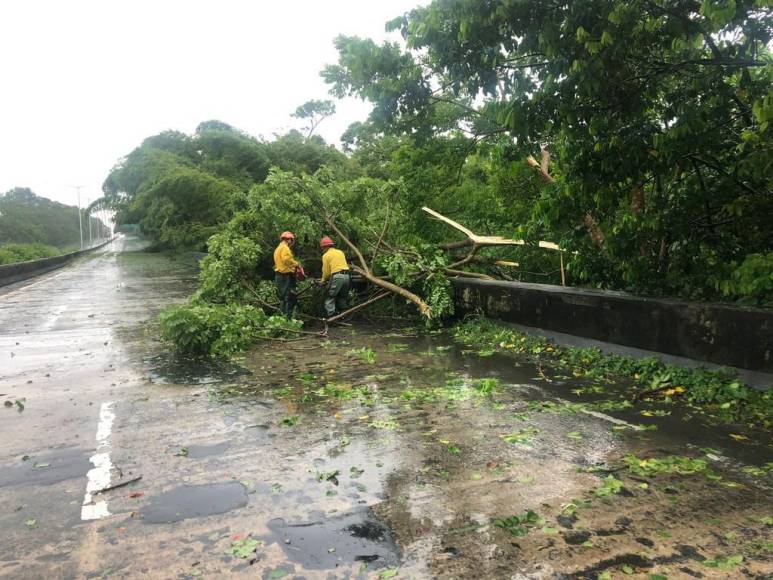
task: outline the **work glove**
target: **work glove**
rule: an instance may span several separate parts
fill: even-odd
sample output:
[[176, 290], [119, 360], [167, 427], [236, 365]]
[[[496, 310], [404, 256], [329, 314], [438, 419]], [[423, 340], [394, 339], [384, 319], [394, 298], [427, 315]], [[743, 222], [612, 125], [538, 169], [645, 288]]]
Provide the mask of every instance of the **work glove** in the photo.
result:
[[301, 267], [300, 265], [295, 267], [295, 272], [294, 270], [295, 277], [297, 281], [302, 281], [306, 279], [306, 275], [304, 270], [302, 266]]

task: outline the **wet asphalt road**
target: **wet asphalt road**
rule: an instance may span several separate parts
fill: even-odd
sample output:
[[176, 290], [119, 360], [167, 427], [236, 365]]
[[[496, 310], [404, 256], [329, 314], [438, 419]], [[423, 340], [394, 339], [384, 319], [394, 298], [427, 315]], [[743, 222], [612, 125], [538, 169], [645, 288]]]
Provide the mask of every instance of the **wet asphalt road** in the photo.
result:
[[[0, 578], [373, 577], [595, 578], [599, 571], [612, 570], [616, 579], [625, 565], [640, 573], [669, 571], [668, 577], [685, 577], [696, 571], [708, 577], [734, 577], [700, 564], [707, 557], [744, 553], [750, 575], [773, 570], [764, 551], [772, 529], [758, 523], [771, 510], [770, 477], [753, 477], [739, 469], [772, 461], [770, 440], [737, 442], [728, 431], [671, 416], [647, 417], [660, 431], [620, 431], [610, 419], [579, 413], [532, 413], [530, 402], [582, 400], [568, 390], [584, 384], [568, 377], [544, 382], [533, 367], [502, 356], [482, 357], [438, 337], [338, 328], [328, 344], [315, 339], [289, 345], [261, 345], [235, 364], [212, 367], [178, 360], [159, 342], [155, 315], [164, 306], [184, 300], [195, 286], [195, 266], [163, 255], [134, 252], [138, 242], [123, 237], [97, 254], [34, 282], [0, 289], [0, 401], [0, 456]], [[701, 478], [650, 483], [624, 477], [625, 493], [601, 500], [594, 492], [604, 477], [585, 468], [612, 463], [629, 453], [706, 455], [718, 470], [733, 467], [733, 487]], [[546, 519], [523, 537], [514, 537], [491, 523], [493, 519], [524, 513], [531, 508]], [[491, 394], [483, 397], [470, 388], [473, 380], [497, 379]], [[626, 421], [643, 421], [636, 409], [621, 415]], [[129, 480], [133, 483], [100, 493], [94, 491]], [[566, 505], [587, 506], [568, 518]]]
[[[164, 306], [184, 300], [196, 286], [195, 265], [161, 255], [136, 252], [143, 244], [124, 236], [91, 257], [35, 281], [10, 286], [0, 291], [0, 394], [4, 404], [0, 410], [0, 578], [197, 577], [256, 576], [255, 558], [243, 558], [229, 553], [242, 538], [261, 537], [260, 575], [281, 578], [302, 564], [306, 577], [327, 577], [343, 561], [346, 568], [359, 569], [378, 558], [380, 567], [397, 564], [398, 551], [389, 532], [358, 496], [339, 500], [321, 486], [306, 461], [297, 461], [291, 470], [283, 466], [310, 448], [306, 436], [292, 434], [282, 447], [271, 443], [283, 429], [274, 419], [284, 417], [288, 409], [274, 401], [251, 401], [250, 405], [214, 400], [209, 385], [231, 376], [231, 366], [212, 368], [178, 362], [157, 339], [156, 315]], [[310, 485], [336, 505], [326, 518], [303, 489]], [[328, 441], [317, 438], [311, 453], [321, 454]], [[95, 491], [128, 481], [132, 483], [100, 493]], [[375, 472], [361, 479], [374, 484]]]
[[[151, 318], [164, 305], [183, 298], [191, 286], [193, 270], [169, 264], [146, 277], [129, 263], [122, 263], [121, 252], [142, 247], [137, 241], [121, 237], [94, 255], [42, 277], [0, 289], [0, 391], [3, 400], [13, 405], [0, 408], [0, 494], [4, 508], [0, 512], [0, 576], [27, 578], [54, 577], [81, 577], [104, 566], [100, 553], [99, 522], [81, 520], [89, 472], [94, 466], [90, 459], [98, 450], [97, 435], [101, 409], [106, 405], [125, 412], [137, 389], [146, 382], [138, 367], [136, 355], [145, 337], [142, 322]], [[106, 439], [113, 448], [130, 418], [122, 415]]]

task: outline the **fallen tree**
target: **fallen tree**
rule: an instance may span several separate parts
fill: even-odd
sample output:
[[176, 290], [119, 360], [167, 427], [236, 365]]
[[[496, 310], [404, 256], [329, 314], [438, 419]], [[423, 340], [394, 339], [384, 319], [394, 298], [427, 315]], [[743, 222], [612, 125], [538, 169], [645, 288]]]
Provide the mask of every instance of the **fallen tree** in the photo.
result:
[[[335, 322], [359, 311], [365, 307], [393, 294], [403, 298], [415, 304], [420, 314], [430, 320], [433, 315], [431, 307], [418, 295], [379, 276], [373, 274], [372, 270], [362, 252], [337, 226], [330, 214], [325, 211], [325, 222], [356, 256], [360, 266], [352, 266], [353, 270], [368, 281], [386, 291], [328, 320], [328, 322]], [[523, 246], [527, 244], [524, 240], [507, 238], [500, 236], [487, 236], [479, 235], [455, 221], [427, 207], [421, 209], [438, 220], [465, 234], [467, 240], [440, 245], [441, 250], [449, 251], [459, 248], [471, 247], [468, 254], [463, 258], [443, 267], [442, 271], [449, 275], [494, 280], [494, 277], [484, 273], [469, 271], [458, 269], [472, 262], [481, 248], [503, 246]], [[556, 243], [545, 241], [538, 241], [537, 247], [553, 250], [562, 251]], [[375, 261], [375, 255], [380, 248], [387, 230], [386, 220], [374, 250], [374, 257], [371, 262]], [[495, 264], [516, 267], [517, 263], [500, 260], [494, 260]], [[430, 274], [426, 271], [420, 271], [415, 276], [416, 281]], [[399, 251], [388, 247], [386, 253]], [[562, 280], [564, 279], [562, 262]]]
[[422, 208], [424, 214], [464, 235], [466, 239], [449, 242], [442, 241], [442, 232], [435, 232], [434, 241], [418, 235], [416, 211], [409, 207], [410, 193], [402, 190], [402, 184], [370, 178], [341, 181], [324, 169], [311, 176], [300, 176], [273, 170], [265, 184], [254, 187], [242, 202], [242, 207], [224, 229], [209, 239], [209, 254], [201, 263], [201, 286], [187, 304], [175, 307], [161, 315], [164, 332], [182, 351], [193, 354], [214, 354], [228, 356], [243, 349], [255, 340], [281, 340], [311, 332], [324, 335], [327, 331], [301, 331], [301, 321], [320, 323], [321, 297], [309, 280], [298, 289], [302, 305], [294, 322], [277, 315], [273, 282], [261, 275], [261, 263], [268, 270], [278, 231], [289, 229], [295, 232], [298, 240], [297, 255], [303, 262], [318, 253], [318, 240], [322, 234], [331, 234], [350, 257], [350, 270], [367, 284], [367, 290], [355, 299], [351, 308], [324, 323], [338, 323], [391, 297], [395, 308], [410, 304], [426, 322], [435, 324], [454, 313], [450, 277], [496, 279], [498, 272], [518, 268], [518, 262], [504, 259], [504, 255], [483, 255], [484, 250], [530, 246], [560, 252], [561, 248], [553, 242], [541, 241], [529, 245], [525, 240], [495, 235], [483, 235], [428, 207]]

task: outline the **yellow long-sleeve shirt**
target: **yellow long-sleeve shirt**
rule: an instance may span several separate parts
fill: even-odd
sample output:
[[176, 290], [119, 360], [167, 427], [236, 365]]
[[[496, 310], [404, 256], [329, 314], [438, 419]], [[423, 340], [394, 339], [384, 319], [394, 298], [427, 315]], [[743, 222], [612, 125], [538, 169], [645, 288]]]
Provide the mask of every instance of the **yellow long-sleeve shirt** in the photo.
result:
[[280, 273], [293, 273], [296, 267], [300, 265], [298, 261], [295, 259], [292, 251], [285, 241], [282, 241], [277, 247], [274, 252], [274, 271]]
[[341, 250], [334, 248], [330, 248], [323, 254], [322, 261], [322, 281], [325, 282], [334, 274], [338, 272], [350, 269], [344, 254]]

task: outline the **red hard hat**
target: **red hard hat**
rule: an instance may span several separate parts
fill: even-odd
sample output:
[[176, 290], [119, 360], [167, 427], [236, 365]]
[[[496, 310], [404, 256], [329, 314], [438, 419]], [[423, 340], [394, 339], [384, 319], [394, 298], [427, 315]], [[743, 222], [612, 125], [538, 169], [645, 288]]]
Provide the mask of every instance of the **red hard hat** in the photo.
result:
[[280, 240], [287, 239], [295, 239], [295, 236], [293, 232], [289, 231], [283, 231], [280, 236]]
[[335, 245], [334, 241], [329, 236], [326, 236], [322, 237], [319, 243], [320, 247], [324, 248], [325, 247], [331, 247]]

